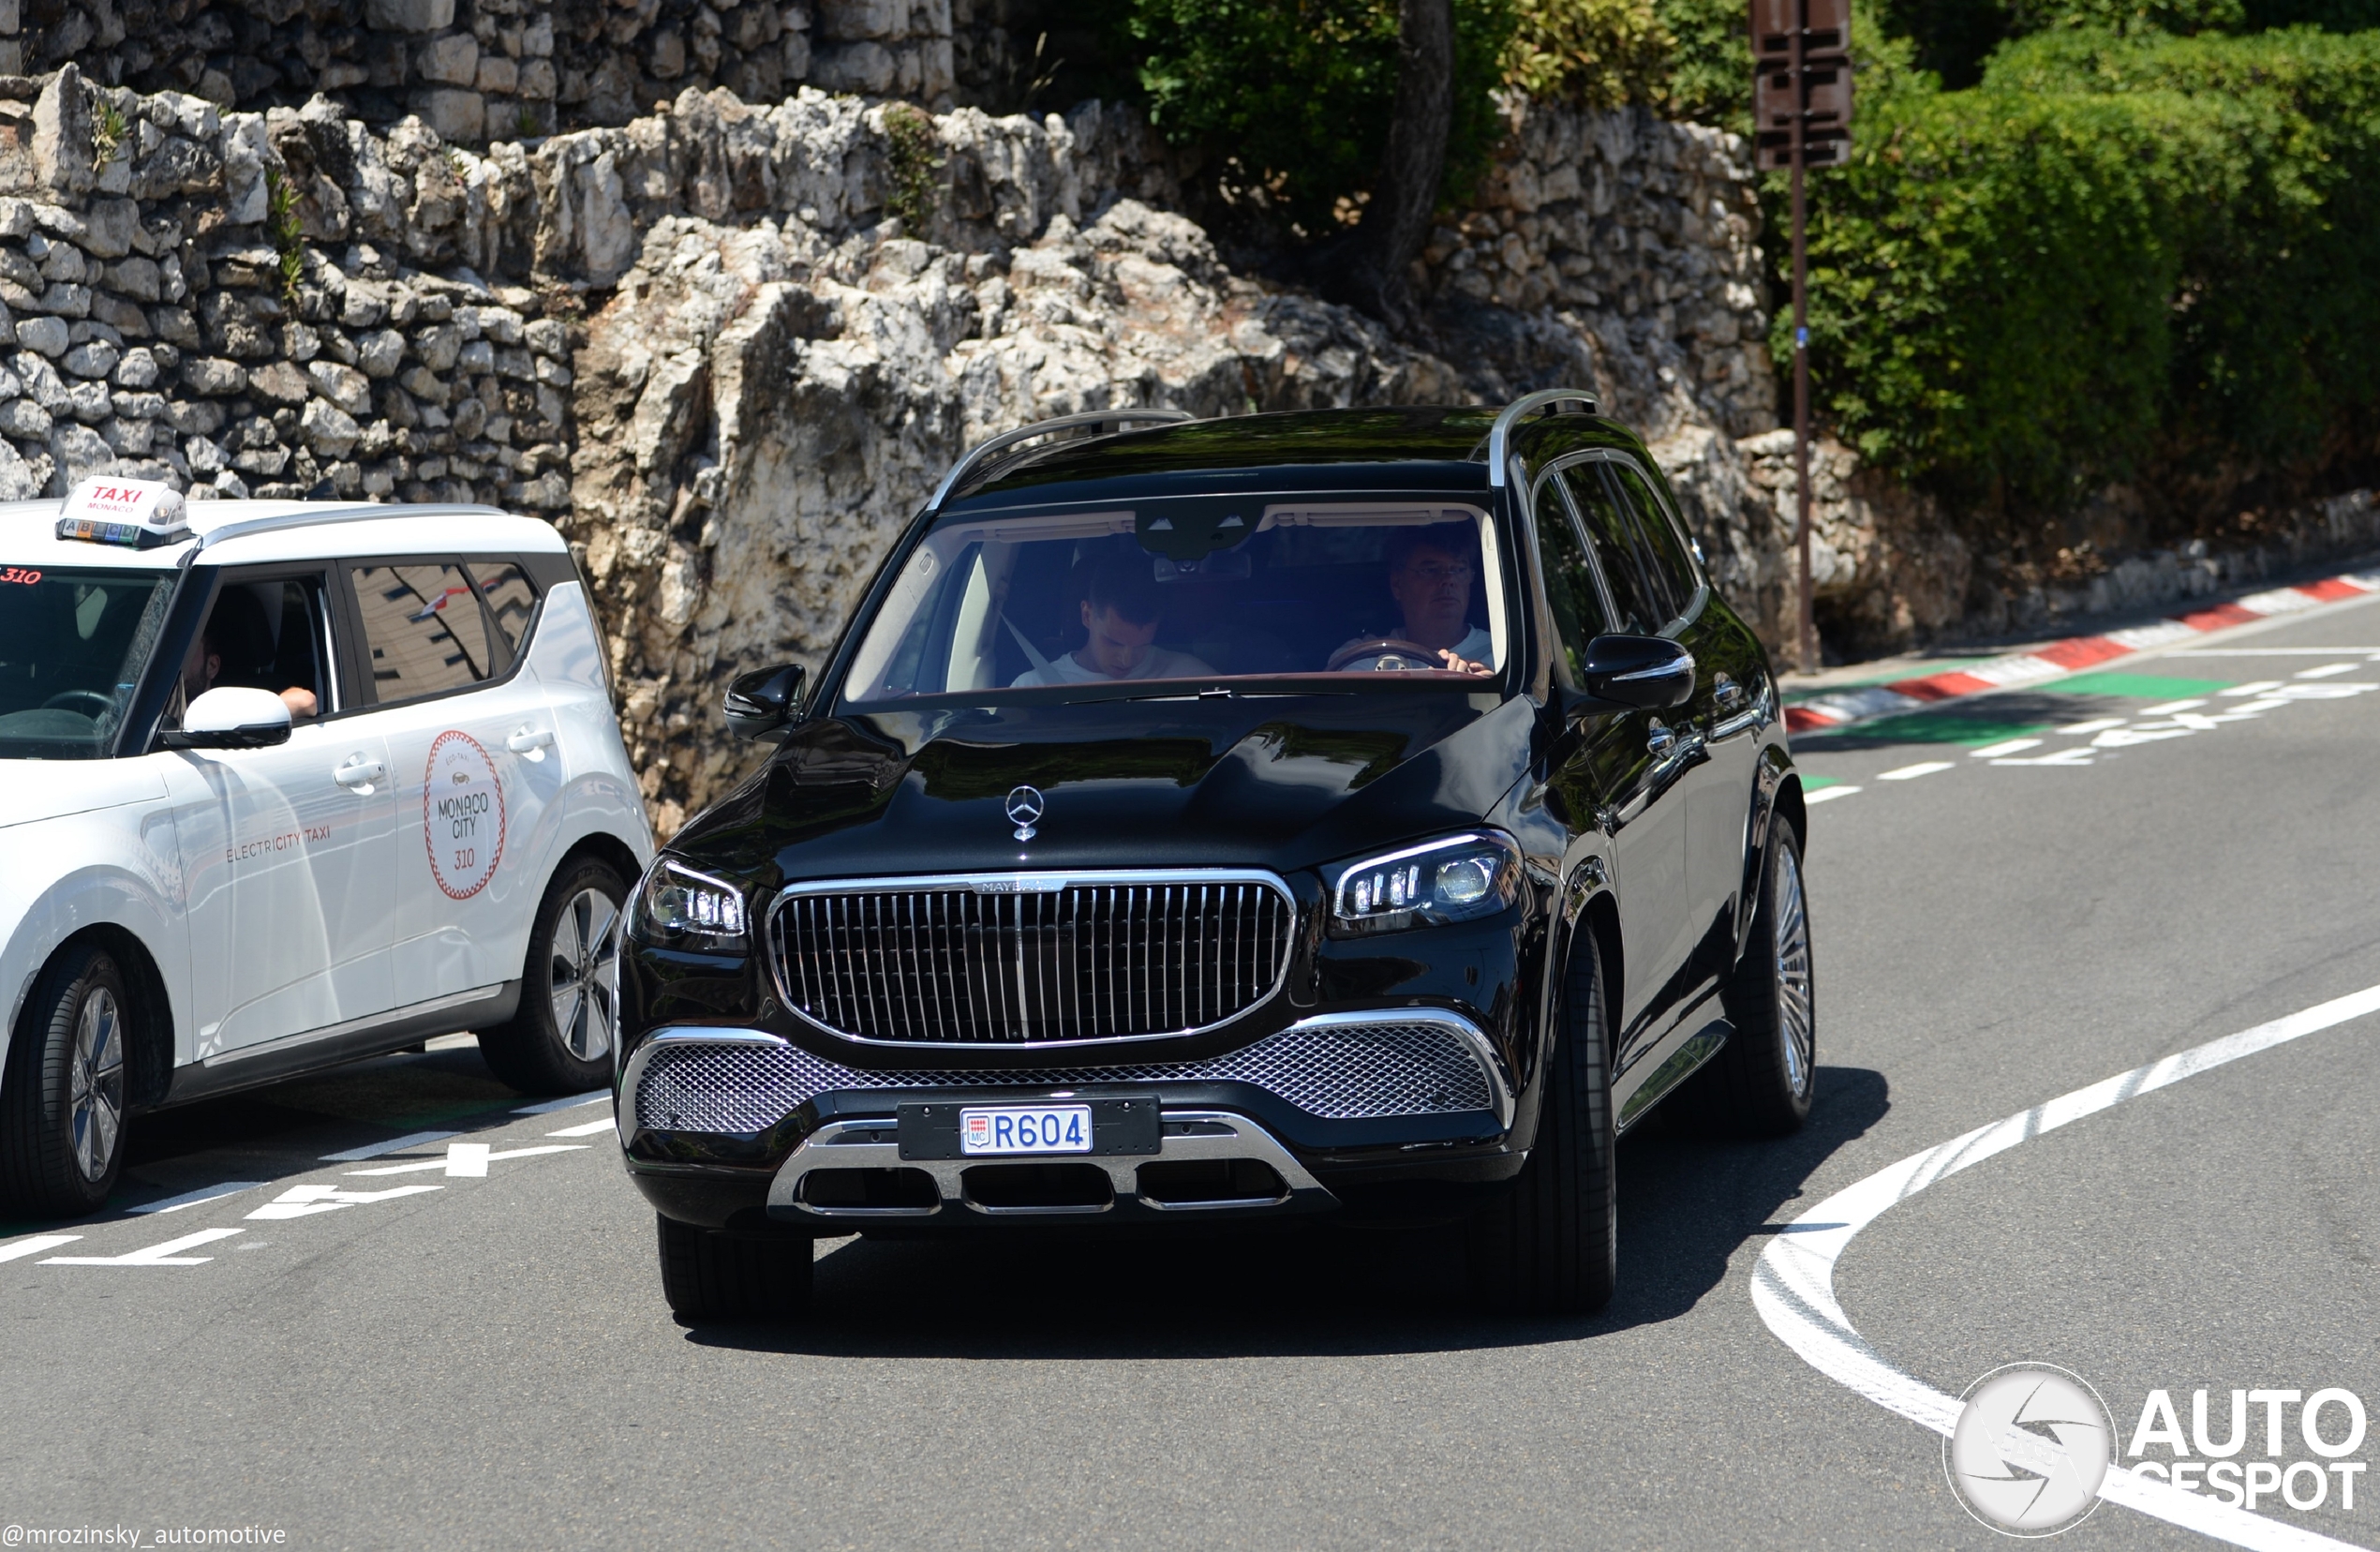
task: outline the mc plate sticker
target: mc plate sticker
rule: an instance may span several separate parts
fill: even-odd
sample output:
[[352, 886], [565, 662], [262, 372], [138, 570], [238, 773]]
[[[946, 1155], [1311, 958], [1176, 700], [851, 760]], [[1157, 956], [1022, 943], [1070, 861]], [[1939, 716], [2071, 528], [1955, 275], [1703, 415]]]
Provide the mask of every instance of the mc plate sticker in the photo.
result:
[[432, 744], [425, 773], [424, 809], [426, 850], [435, 879], [447, 897], [459, 901], [477, 895], [494, 875], [500, 860], [505, 836], [503, 796], [496, 769], [483, 747], [468, 734], [452, 730], [439, 734]]

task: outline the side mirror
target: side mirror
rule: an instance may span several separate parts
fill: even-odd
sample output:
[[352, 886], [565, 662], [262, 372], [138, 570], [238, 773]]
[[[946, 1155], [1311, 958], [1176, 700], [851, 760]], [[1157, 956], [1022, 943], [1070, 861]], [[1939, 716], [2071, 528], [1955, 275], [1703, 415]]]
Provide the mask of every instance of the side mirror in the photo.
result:
[[286, 742], [290, 736], [291, 719], [289, 709], [277, 694], [260, 689], [226, 686], [207, 691], [191, 702], [185, 713], [181, 729], [165, 732], [159, 739], [168, 748], [240, 749], [269, 747]]
[[747, 673], [732, 680], [723, 698], [722, 712], [730, 733], [741, 739], [775, 742], [783, 740], [798, 705], [807, 672], [800, 664], [783, 664]]
[[1696, 679], [1696, 663], [1690, 652], [1677, 642], [1662, 637], [1608, 634], [1595, 638], [1587, 647], [1584, 688], [1597, 698], [1640, 709], [1665, 709], [1684, 705], [1692, 698]]

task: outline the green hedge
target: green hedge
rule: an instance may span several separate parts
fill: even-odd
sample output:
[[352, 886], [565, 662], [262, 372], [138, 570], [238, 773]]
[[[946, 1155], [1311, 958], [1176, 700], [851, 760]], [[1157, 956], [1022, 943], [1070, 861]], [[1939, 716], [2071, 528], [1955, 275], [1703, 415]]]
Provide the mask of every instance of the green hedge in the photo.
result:
[[[2142, 481], [2169, 490], [2256, 470], [2306, 478], [2367, 440], [2380, 355], [2380, 228], [2372, 190], [2380, 174], [2380, 34], [2337, 36], [2301, 30], [2237, 37], [2133, 37], [2066, 29], [2003, 47], [1973, 91], [1886, 90], [1864, 100], [1854, 161], [1815, 177], [1811, 243], [1813, 371], [1824, 412], [1865, 455], [1971, 507], [2015, 515], [2054, 512], [2109, 481]], [[1786, 320], [1774, 343], [1787, 361]]]

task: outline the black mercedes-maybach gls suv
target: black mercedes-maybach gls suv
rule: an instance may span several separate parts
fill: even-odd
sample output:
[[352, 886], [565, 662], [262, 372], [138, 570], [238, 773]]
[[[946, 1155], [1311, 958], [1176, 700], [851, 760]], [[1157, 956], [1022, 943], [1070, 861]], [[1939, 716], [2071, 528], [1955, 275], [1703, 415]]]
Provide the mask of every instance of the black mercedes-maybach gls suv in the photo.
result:
[[684, 828], [636, 888], [618, 957], [616, 1108], [629, 1171], [657, 1209], [663, 1291], [681, 1320], [789, 1314], [806, 1302], [816, 1237], [1337, 1215], [1465, 1223], [1474, 1279], [1501, 1308], [1590, 1311], [1614, 1286], [1614, 1139], [1673, 1095], [1736, 1130], [1783, 1132], [1807, 1115], [1816, 1054], [1800, 792], [1763, 648], [1709, 585], [1668, 485], [1638, 438], [1567, 390], [1530, 395], [1507, 408], [1331, 410], [1200, 420], [1160, 410], [1065, 416], [994, 439], [962, 457], [898, 542], [812, 687], [798, 665], [745, 674], [726, 695], [731, 728], [781, 745], [762, 770]]

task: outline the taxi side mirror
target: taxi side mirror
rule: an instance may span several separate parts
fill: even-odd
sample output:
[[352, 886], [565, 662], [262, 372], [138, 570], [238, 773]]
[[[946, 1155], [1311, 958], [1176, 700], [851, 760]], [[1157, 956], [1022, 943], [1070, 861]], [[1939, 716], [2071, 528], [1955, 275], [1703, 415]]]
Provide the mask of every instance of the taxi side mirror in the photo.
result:
[[227, 686], [207, 691], [191, 702], [185, 713], [181, 728], [161, 733], [159, 741], [167, 748], [241, 749], [268, 747], [286, 743], [291, 733], [290, 710], [278, 695], [260, 689]]
[[1584, 689], [1599, 699], [1640, 709], [1665, 709], [1683, 705], [1692, 698], [1696, 680], [1696, 663], [1690, 652], [1675, 641], [1664, 637], [1610, 634], [1596, 637], [1589, 643], [1584, 665]]
[[749, 740], [781, 742], [786, 737], [794, 714], [798, 709], [807, 671], [800, 664], [782, 664], [740, 675], [730, 682], [723, 700], [722, 713], [731, 735]]

